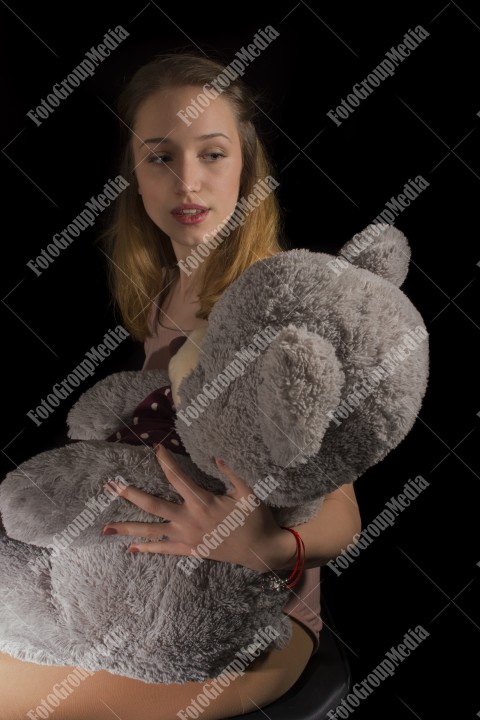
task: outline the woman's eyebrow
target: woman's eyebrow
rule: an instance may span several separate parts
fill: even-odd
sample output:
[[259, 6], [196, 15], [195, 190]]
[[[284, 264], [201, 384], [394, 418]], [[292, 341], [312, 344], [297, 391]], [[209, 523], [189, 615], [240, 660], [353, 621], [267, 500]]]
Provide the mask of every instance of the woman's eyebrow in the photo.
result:
[[[165, 142], [174, 144], [176, 143], [167, 136], [163, 137], [149, 138], [140, 142], [140, 146], [144, 144], [156, 144], [165, 143]], [[223, 133], [219, 132], [215, 132], [202, 135], [195, 138], [194, 137], [195, 141], [206, 140], [217, 137], [222, 137], [226, 138], [230, 142], [232, 142], [228, 136]]]
[[209, 139], [220, 136], [225, 138], [230, 142], [232, 142], [228, 136], [223, 133], [219, 132], [214, 132], [216, 133], [211, 133], [199, 136], [194, 139], [197, 140], [204, 140]]

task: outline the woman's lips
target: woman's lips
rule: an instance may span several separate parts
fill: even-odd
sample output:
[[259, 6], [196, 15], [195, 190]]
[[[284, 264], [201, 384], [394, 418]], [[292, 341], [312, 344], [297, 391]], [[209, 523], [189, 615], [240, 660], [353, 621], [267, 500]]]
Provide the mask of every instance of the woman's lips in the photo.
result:
[[172, 215], [175, 219], [175, 220], [181, 224], [189, 225], [192, 224], [197, 224], [205, 220], [209, 212], [209, 208], [202, 210], [196, 210], [192, 212], [172, 211]]

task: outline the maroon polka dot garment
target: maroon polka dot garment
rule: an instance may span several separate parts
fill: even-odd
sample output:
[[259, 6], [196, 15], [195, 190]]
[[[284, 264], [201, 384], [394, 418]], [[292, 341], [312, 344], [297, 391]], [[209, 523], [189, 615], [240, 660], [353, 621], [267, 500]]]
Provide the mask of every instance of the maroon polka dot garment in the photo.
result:
[[135, 408], [131, 424], [105, 438], [109, 442], [119, 442], [137, 445], [145, 445], [152, 446], [159, 443], [165, 446], [170, 451], [181, 454], [188, 455], [182, 442], [175, 430], [174, 423], [176, 418], [176, 414], [170, 386], [166, 385], [152, 392]]

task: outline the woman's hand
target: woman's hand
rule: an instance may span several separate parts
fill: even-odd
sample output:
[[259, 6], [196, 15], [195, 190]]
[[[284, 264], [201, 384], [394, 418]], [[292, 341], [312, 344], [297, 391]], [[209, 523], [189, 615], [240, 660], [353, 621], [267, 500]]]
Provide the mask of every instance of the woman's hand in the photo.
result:
[[[239, 564], [263, 572], [279, 568], [296, 554], [295, 537], [277, 524], [270, 509], [255, 495], [247, 484], [217, 458], [216, 462], [220, 470], [234, 487], [225, 495], [216, 495], [198, 486], [177, 464], [172, 454], [160, 444], [156, 450], [156, 456], [168, 480], [185, 502], [179, 504], [164, 500], [131, 485], [119, 488], [113, 480], [108, 482], [119, 495], [151, 514], [169, 521], [164, 523], [124, 522], [111, 523], [104, 528], [104, 534], [112, 534], [109, 529], [119, 534], [145, 538], [160, 538], [166, 534], [169, 539], [159, 542], [136, 543], [127, 549], [131, 552], [142, 552], [189, 556], [193, 554], [202, 557]], [[237, 504], [243, 497], [248, 500], [240, 508]], [[228, 524], [224, 522], [231, 512]]]

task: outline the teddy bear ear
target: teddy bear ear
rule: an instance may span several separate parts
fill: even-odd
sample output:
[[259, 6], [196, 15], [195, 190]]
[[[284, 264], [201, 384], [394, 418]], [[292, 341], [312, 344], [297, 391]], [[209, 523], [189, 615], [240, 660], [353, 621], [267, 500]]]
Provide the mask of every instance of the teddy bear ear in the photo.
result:
[[388, 280], [399, 287], [403, 284], [408, 272], [411, 253], [406, 236], [399, 230], [391, 225], [383, 223], [369, 224], [362, 232], [357, 234], [342, 247], [335, 262], [339, 265], [339, 269], [344, 258], [355, 266], [368, 270]]
[[185, 338], [177, 338], [178, 343], [172, 341], [169, 347], [171, 355], [168, 367], [168, 374], [170, 382], [173, 402], [176, 408], [180, 407], [181, 401], [181, 397], [179, 393], [179, 389], [183, 379], [189, 375], [197, 365], [201, 351], [201, 346], [207, 331], [207, 327], [200, 327], [192, 331]]
[[345, 377], [332, 344], [327, 340], [301, 327], [290, 325], [277, 334], [262, 355], [257, 394], [261, 433], [274, 462], [283, 466], [293, 466], [307, 462], [308, 458], [316, 454], [321, 446], [323, 437], [331, 421], [334, 409], [338, 406]]

